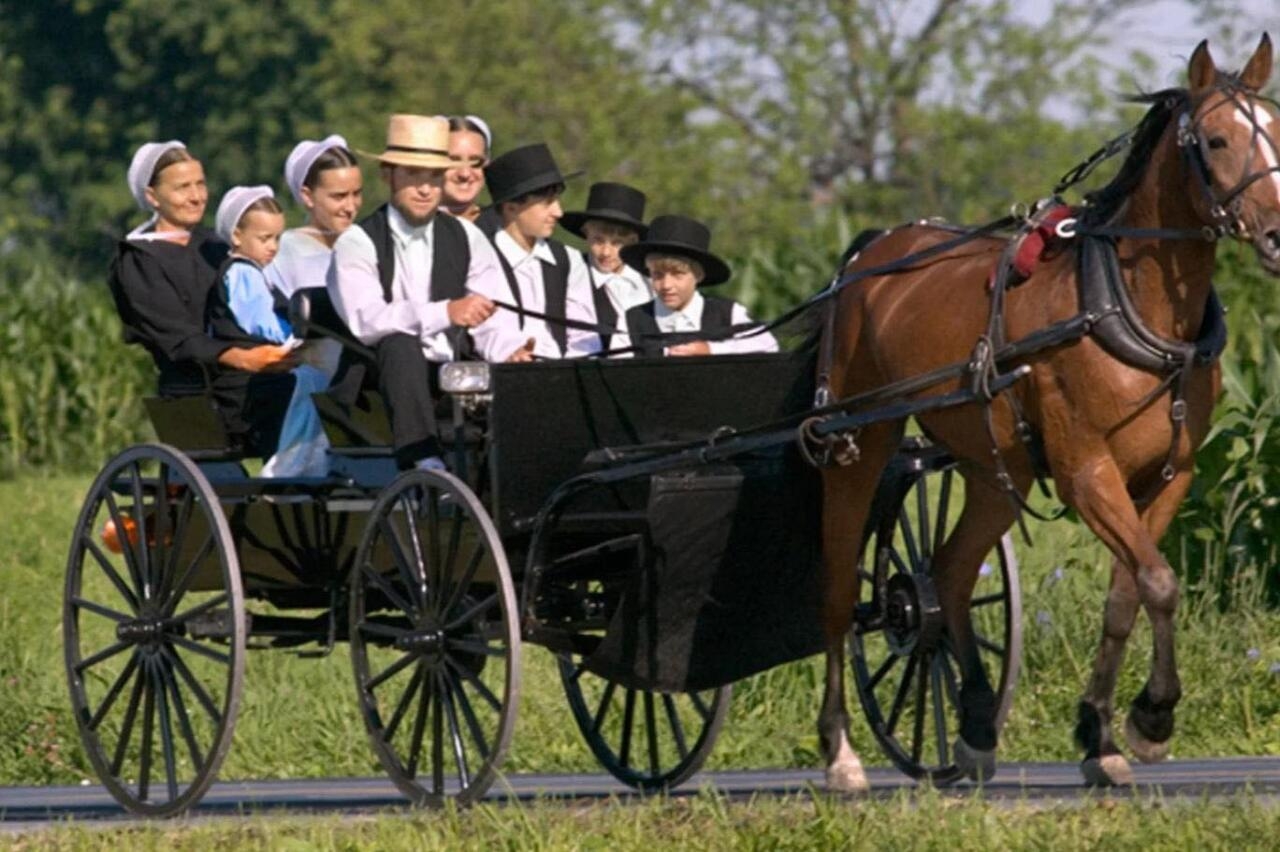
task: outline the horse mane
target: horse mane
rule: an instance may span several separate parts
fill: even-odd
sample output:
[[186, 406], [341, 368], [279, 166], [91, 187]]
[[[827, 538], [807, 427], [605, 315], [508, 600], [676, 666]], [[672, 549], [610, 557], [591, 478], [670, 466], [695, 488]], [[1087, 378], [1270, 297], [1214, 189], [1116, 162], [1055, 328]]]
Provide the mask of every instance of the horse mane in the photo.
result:
[[1189, 92], [1183, 88], [1172, 88], [1150, 93], [1141, 93], [1124, 97], [1127, 102], [1152, 104], [1150, 108], [1134, 130], [1127, 157], [1116, 175], [1107, 185], [1084, 196], [1086, 206], [1083, 216], [1085, 224], [1101, 224], [1109, 221], [1115, 216], [1139, 183], [1149, 163], [1155, 148], [1173, 117], [1190, 102]]

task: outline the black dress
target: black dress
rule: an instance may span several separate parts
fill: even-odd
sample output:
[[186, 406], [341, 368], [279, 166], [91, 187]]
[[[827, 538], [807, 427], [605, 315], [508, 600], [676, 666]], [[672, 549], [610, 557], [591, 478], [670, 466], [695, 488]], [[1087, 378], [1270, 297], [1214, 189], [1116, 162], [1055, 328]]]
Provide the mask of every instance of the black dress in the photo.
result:
[[121, 240], [107, 279], [124, 329], [124, 341], [141, 345], [152, 356], [158, 371], [158, 392], [163, 398], [211, 392], [231, 439], [246, 451], [265, 456], [274, 452], [295, 379], [290, 373], [256, 374], [227, 369], [217, 364], [220, 353], [233, 346], [248, 348], [269, 342], [249, 336], [223, 317], [211, 323], [210, 310], [220, 268], [229, 248], [209, 230], [197, 227], [185, 246], [164, 240]]

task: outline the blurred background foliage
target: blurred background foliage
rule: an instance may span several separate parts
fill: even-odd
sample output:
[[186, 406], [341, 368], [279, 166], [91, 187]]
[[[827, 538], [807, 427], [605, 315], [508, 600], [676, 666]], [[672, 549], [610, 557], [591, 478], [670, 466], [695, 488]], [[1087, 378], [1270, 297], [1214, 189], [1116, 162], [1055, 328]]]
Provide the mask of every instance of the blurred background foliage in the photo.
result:
[[[359, 149], [380, 151], [389, 112], [477, 113], [492, 124], [498, 152], [530, 141], [547, 140], [563, 167], [588, 173], [568, 187], [566, 208], [579, 205], [591, 180], [625, 180], [647, 190], [651, 215], [678, 211], [707, 219], [737, 273], [730, 290], [759, 316], [773, 316], [826, 284], [849, 237], [862, 228], [933, 215], [975, 224], [1046, 194], [1059, 175], [1140, 114], [1115, 95], [1170, 86], [1144, 51], [1107, 49], [1119, 33], [1167, 5], [1143, 0], [1046, 0], [1031, 5], [995, 0], [520, 0], [292, 0], [173, 2], [166, 0], [0, 0], [0, 359], [0, 476], [47, 466], [91, 470], [116, 449], [150, 433], [138, 401], [153, 381], [144, 355], [125, 348], [102, 280], [115, 241], [141, 218], [123, 183], [132, 150], [148, 139], [182, 138], [206, 164], [213, 208], [221, 191], [235, 183], [271, 182], [285, 198], [281, 163], [296, 140], [340, 131]], [[1280, 297], [1246, 249], [1226, 247], [1217, 272], [1233, 333], [1217, 425], [1200, 458], [1200, 479], [1170, 539], [1187, 571], [1206, 577], [1232, 563], [1274, 573], [1280, 487], [1280, 372], [1276, 356]], [[1256, 43], [1260, 21], [1231, 0], [1186, 0], [1200, 15], [1183, 53], [1208, 36], [1222, 65], [1241, 62]], [[385, 198], [373, 169], [366, 168], [367, 211]]]

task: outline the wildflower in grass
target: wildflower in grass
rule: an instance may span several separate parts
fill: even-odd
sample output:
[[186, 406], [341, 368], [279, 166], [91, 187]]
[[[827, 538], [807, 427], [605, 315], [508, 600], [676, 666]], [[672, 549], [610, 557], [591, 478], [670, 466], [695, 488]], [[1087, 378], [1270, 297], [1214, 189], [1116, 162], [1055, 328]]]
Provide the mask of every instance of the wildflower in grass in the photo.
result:
[[1052, 616], [1047, 610], [1041, 610], [1037, 612], [1035, 617], [1037, 625], [1043, 629], [1048, 630], [1052, 625]]
[[1269, 671], [1270, 675], [1280, 676], [1280, 662], [1270, 664]]
[[1260, 659], [1261, 655], [1260, 649], [1256, 648], [1249, 648], [1246, 653], [1246, 657], [1251, 661], [1256, 661]]
[[980, 567], [979, 576], [984, 577], [990, 576], [994, 570], [990, 563], [984, 561]]

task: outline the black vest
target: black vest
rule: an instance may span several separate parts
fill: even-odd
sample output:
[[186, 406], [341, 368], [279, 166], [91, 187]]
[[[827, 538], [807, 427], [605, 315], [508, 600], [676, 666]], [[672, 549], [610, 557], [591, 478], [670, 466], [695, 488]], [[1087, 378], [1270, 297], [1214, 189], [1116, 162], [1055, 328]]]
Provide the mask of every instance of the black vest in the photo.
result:
[[[591, 264], [589, 253], [583, 251], [583, 258], [588, 270], [591, 285], [597, 325], [617, 328], [617, 313], [603, 286], [596, 286], [594, 269]], [[610, 347], [612, 335], [600, 332], [602, 351], [607, 352]]]
[[[228, 270], [236, 263], [244, 263], [253, 264], [247, 258], [228, 256], [218, 268], [216, 282], [209, 295], [209, 329], [212, 336], [217, 339], [250, 346], [255, 346], [274, 343], [264, 338], [250, 334], [241, 327], [230, 307], [224, 283], [224, 278]], [[272, 296], [274, 313], [287, 321], [288, 313], [288, 303], [276, 288], [268, 286]]]
[[[460, 299], [467, 296], [466, 282], [471, 260], [468, 238], [462, 225], [453, 216], [438, 212], [434, 218], [432, 251], [433, 255], [430, 300], [436, 301]], [[386, 302], [394, 301], [392, 291], [395, 273], [394, 238], [388, 222], [388, 206], [384, 204], [367, 217], [357, 223], [367, 233], [374, 245], [383, 297]], [[456, 361], [472, 357], [473, 346], [465, 328], [454, 326], [444, 332], [453, 349]]]
[[[546, 239], [555, 262], [551, 265], [540, 259], [545, 296], [545, 313], [549, 318], [566, 319], [567, 293], [570, 270], [570, 261], [566, 247], [556, 239]], [[495, 247], [495, 251], [508, 282], [516, 307], [523, 309], [523, 303], [513, 269], [496, 244], [496, 237], [499, 231], [495, 230], [489, 236]], [[567, 351], [567, 326], [550, 320], [546, 324], [562, 355]], [[519, 314], [520, 329], [524, 327], [525, 315]]]
[[626, 322], [632, 345], [638, 347], [638, 355], [645, 357], [662, 357], [664, 347], [680, 340], [694, 341], [728, 331], [732, 326], [732, 313], [735, 302], [731, 299], [705, 295], [700, 331], [668, 336], [666, 341], [651, 336], [663, 334], [657, 324], [655, 310], [656, 300], [630, 309], [626, 315]]

